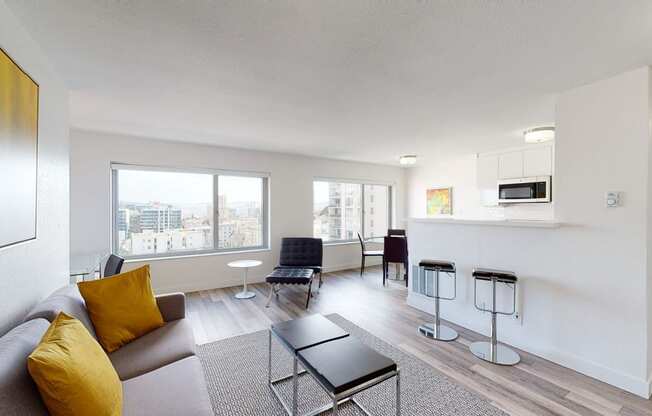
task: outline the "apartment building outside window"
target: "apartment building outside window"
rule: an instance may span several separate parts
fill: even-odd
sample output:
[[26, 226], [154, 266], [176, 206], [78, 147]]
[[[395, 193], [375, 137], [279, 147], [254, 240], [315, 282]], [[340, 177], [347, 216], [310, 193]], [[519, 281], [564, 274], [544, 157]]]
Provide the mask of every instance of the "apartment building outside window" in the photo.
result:
[[143, 167], [113, 164], [112, 169], [113, 207], [112, 220], [113, 252], [126, 258], [146, 258], [260, 249], [268, 247], [268, 219], [267, 210], [268, 178], [264, 175], [228, 173]]
[[358, 232], [366, 238], [384, 236], [391, 224], [391, 185], [315, 180], [313, 184], [313, 236], [321, 239], [325, 242], [344, 242], [357, 240]]

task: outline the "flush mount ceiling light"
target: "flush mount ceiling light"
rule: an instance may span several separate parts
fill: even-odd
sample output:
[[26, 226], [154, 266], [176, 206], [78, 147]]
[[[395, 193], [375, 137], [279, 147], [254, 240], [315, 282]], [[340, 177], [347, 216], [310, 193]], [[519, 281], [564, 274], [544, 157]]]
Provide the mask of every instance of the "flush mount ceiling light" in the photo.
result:
[[524, 131], [524, 139], [526, 143], [541, 143], [553, 140], [555, 137], [555, 127], [539, 127]]
[[417, 155], [402, 155], [404, 156], [400, 156], [399, 161], [400, 164], [406, 166], [412, 165], [416, 164], [417, 159]]

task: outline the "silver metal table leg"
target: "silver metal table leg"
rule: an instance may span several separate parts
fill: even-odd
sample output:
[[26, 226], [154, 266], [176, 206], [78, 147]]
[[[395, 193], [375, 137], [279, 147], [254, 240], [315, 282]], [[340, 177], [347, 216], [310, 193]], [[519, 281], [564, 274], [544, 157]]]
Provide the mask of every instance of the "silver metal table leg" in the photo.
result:
[[292, 410], [292, 416], [298, 416], [298, 360], [295, 354], [293, 360], [293, 387]]
[[396, 416], [400, 416], [401, 412], [401, 405], [400, 384], [400, 370], [397, 370], [396, 379]]
[[335, 397], [333, 400], [332, 414], [333, 416], [337, 416], [338, 414], [338, 399]]
[[271, 387], [272, 382], [272, 378], [271, 376], [272, 372], [271, 368], [272, 364], [272, 357], [271, 359], [272, 351], [272, 335], [271, 330], [272, 329], [268, 330], [268, 383]]

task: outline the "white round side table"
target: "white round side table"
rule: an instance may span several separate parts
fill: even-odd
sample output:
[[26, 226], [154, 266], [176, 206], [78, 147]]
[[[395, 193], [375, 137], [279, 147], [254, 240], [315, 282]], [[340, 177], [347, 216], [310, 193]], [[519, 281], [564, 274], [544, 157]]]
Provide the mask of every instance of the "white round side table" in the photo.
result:
[[243, 290], [234, 296], [238, 299], [249, 299], [255, 297], [256, 295], [254, 292], [248, 291], [247, 284], [247, 276], [249, 268], [256, 267], [262, 264], [262, 262], [257, 260], [239, 260], [237, 261], [230, 262], [226, 265], [233, 268], [240, 268], [244, 269]]

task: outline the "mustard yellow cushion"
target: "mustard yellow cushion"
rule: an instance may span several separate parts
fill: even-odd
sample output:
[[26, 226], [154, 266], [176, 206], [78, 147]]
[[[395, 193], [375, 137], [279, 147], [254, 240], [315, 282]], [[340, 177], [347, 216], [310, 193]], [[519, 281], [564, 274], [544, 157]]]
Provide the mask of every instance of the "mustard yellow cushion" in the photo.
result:
[[39, 344], [28, 357], [27, 364], [29, 373], [35, 382], [50, 414], [54, 416], [90, 415], [107, 416], [118, 416], [122, 414], [123, 398], [121, 381], [105, 352], [80, 321], [61, 312], [47, 330]]
[[112, 352], [135, 339], [151, 331], [165, 325], [151, 287], [149, 264], [137, 269], [104, 279], [78, 283], [78, 288], [84, 300], [99, 342], [106, 351]]

